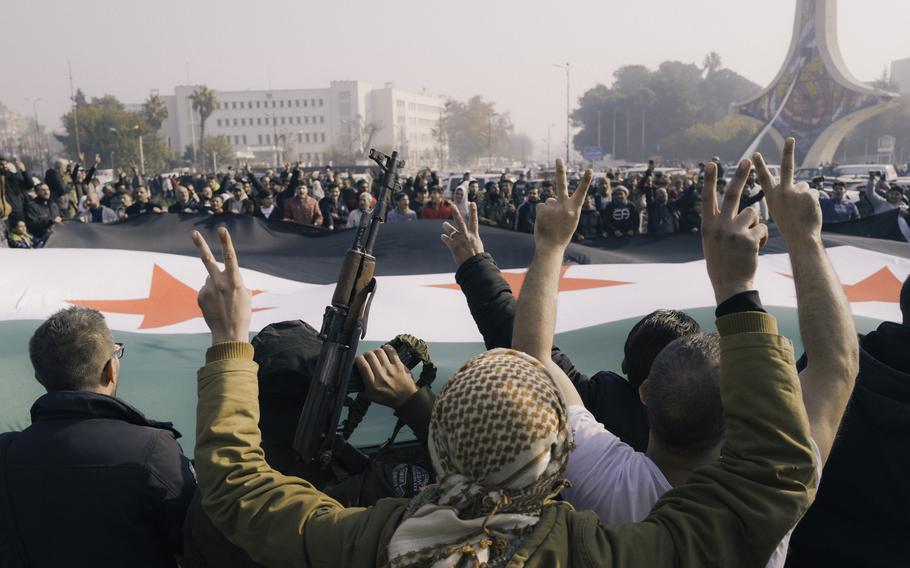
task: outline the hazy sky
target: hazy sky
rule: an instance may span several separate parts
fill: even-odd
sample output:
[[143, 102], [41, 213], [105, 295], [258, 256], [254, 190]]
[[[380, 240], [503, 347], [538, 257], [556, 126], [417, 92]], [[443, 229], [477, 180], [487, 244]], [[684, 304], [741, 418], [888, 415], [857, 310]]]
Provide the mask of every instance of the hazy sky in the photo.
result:
[[[642, 64], [652, 67], [667, 59], [699, 63], [710, 50], [720, 52], [724, 65], [763, 85], [774, 77], [791, 39], [795, 0], [563, 0], [555, 3], [536, 0], [338, 0], [323, 2], [298, 0], [2, 0], [5, 24], [0, 35], [4, 79], [0, 91], [0, 101], [17, 111], [32, 113], [31, 99], [39, 97], [39, 119], [59, 129], [59, 119], [70, 103], [66, 60], [71, 60], [75, 81], [90, 97], [110, 93], [125, 102], [142, 102], [153, 88], [172, 95], [174, 86], [188, 81], [226, 90], [267, 89], [270, 66], [272, 88], [323, 87], [334, 79], [360, 79], [380, 85], [389, 80], [401, 88], [464, 99], [476, 93], [496, 102], [498, 110], [509, 111], [517, 128], [532, 135], [539, 152], [544, 147], [548, 124], [553, 124], [553, 151], [565, 141], [565, 74], [552, 64], [570, 61], [572, 100], [597, 83], [611, 83], [613, 71], [625, 64]], [[847, 66], [861, 80], [873, 80], [893, 60], [910, 56], [910, 2], [906, 0], [839, 0], [839, 40]]]

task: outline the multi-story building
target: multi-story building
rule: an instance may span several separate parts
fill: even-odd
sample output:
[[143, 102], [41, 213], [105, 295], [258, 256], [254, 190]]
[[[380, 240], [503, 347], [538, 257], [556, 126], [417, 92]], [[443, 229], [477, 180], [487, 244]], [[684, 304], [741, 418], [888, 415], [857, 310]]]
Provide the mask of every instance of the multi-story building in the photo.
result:
[[900, 93], [910, 94], [910, 58], [903, 59], [892, 62], [891, 69], [891, 80], [898, 84]]
[[[238, 158], [264, 162], [300, 161], [314, 165], [326, 164], [331, 161], [348, 163], [364, 159], [370, 147], [399, 150], [405, 159], [415, 159], [422, 163], [430, 163], [439, 157], [439, 140], [434, 134], [444, 108], [443, 98], [397, 90], [390, 83], [378, 90], [361, 81], [333, 81], [328, 88], [246, 91], [215, 91], [216, 108], [205, 123], [206, 135], [223, 137], [231, 144]], [[169, 115], [161, 130], [162, 137], [173, 150], [182, 154], [185, 148], [198, 145], [201, 127], [198, 113], [193, 111], [190, 99], [197, 86], [178, 86], [173, 96], [163, 96]]]

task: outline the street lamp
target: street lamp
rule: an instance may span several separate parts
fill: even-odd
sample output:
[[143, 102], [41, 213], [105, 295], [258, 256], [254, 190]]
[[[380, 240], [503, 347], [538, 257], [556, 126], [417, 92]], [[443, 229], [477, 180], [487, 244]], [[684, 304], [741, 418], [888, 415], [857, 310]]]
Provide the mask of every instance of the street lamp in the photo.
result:
[[564, 69], [566, 73], [566, 166], [568, 167], [570, 151], [569, 149], [570, 133], [570, 63], [566, 62], [565, 64], [554, 64], [554, 67], [556, 67]]
[[47, 165], [44, 154], [41, 149], [41, 139], [39, 127], [37, 107], [38, 102], [42, 101], [41, 97], [34, 99], [26, 99], [27, 101], [31, 101], [33, 105], [33, 110], [35, 125], [35, 140], [36, 150], [39, 156], [44, 163], [45, 168]]
[[273, 151], [275, 163], [276, 170], [280, 168], [278, 149], [277, 122], [277, 118], [273, 115], [269, 113], [266, 113], [263, 115], [272, 121], [273, 129]]
[[[145, 171], [143, 140], [141, 133], [140, 127], [139, 125], [135, 125], [130, 128], [138, 133], [139, 154], [140, 160], [140, 175], [144, 177]], [[123, 134], [114, 127], [110, 127], [109, 130], [119, 135], [122, 141]], [[112, 154], [112, 170], [114, 169], [113, 158], [113, 151]]]
[[551, 144], [550, 146], [551, 134], [551, 129], [556, 125], [551, 123], [548, 127], [547, 132], [547, 141], [546, 139], [547, 145], [547, 164], [549, 165], [551, 159], [550, 152]]

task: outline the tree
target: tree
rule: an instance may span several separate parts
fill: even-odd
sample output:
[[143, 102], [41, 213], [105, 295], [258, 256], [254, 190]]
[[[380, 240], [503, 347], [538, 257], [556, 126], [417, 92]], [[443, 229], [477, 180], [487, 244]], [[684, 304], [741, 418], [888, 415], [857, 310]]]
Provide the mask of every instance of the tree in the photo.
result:
[[479, 96], [474, 96], [465, 103], [450, 101], [446, 104], [445, 119], [450, 156], [458, 163], [465, 165], [476, 164], [481, 157], [500, 157], [507, 146], [507, 139], [514, 130], [508, 113], [500, 114], [495, 111], [494, 103], [485, 101]]
[[143, 105], [143, 114], [146, 121], [153, 130], [158, 131], [168, 117], [169, 113], [166, 105], [163, 99], [158, 94], [151, 94]]
[[[214, 112], [216, 105], [216, 98], [213, 91], [203, 85], [196, 89], [193, 94], [189, 96], [193, 110], [199, 113], [200, 119], [200, 141], [205, 141], [205, 124], [210, 115]], [[206, 164], [206, 152], [203, 152], [202, 169], [205, 170]]]
[[[204, 138], [200, 146], [203, 157], [203, 163], [205, 163], [206, 157], [214, 158], [213, 166], [216, 165], [221, 166], [234, 165], [237, 160], [235, 151], [226, 138], [219, 136], [209, 136]], [[193, 150], [192, 145], [187, 145], [183, 157], [186, 162], [192, 162], [193, 154]]]
[[[612, 86], [599, 84], [585, 92], [579, 100], [579, 106], [572, 114], [573, 123], [582, 129], [572, 138], [577, 149], [598, 145], [598, 131], [601, 145], [610, 153], [615, 149], [615, 158], [638, 161], [657, 156], [674, 159], [704, 158], [703, 156], [686, 154], [692, 147], [680, 143], [679, 135], [693, 127], [718, 123], [731, 114], [732, 104], [747, 99], [759, 90], [759, 86], [731, 71], [722, 68], [719, 54], [712, 53], [705, 56], [704, 67], [673, 61], [665, 61], [654, 72], [641, 65], [625, 66], [615, 71]], [[727, 133], [721, 137], [730, 148], [724, 147], [718, 154], [731, 154], [743, 149], [730, 150], [740, 139]]]
[[[79, 103], [79, 129], [81, 148], [86, 156], [101, 155], [104, 163], [110, 168], [125, 167], [132, 163], [138, 165], [140, 161], [139, 144], [139, 136], [143, 136], [143, 150], [147, 171], [156, 172], [162, 170], [172, 162], [172, 155], [164, 143], [157, 135], [157, 130], [147, 123], [144, 114], [129, 112], [114, 96], [106, 95]], [[75, 118], [72, 110], [62, 117], [64, 133], [55, 135], [62, 144], [67, 155], [75, 157], [77, 153], [75, 141]]]
[[713, 51], [706, 55], [703, 61], [703, 71], [705, 76], [709, 77], [719, 70], [722, 66], [722, 61], [720, 55]]

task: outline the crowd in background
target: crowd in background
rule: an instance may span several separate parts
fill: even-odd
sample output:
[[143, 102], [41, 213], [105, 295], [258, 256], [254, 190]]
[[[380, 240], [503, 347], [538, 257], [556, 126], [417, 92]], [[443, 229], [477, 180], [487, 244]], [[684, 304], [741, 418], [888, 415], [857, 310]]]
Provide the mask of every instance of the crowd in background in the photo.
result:
[[[0, 246], [35, 248], [43, 246], [55, 225], [64, 222], [111, 223], [143, 215], [171, 213], [218, 215], [239, 214], [306, 225], [329, 231], [357, 226], [376, 203], [378, 184], [368, 169], [359, 174], [326, 168], [305, 168], [287, 163], [281, 169], [256, 172], [248, 165], [218, 174], [177, 174], [144, 177], [136, 166], [115, 172], [114, 179], [102, 184], [95, 173], [101, 161], [98, 155], [86, 170], [84, 155], [75, 161], [60, 160], [40, 178], [27, 171], [23, 163], [8, 156], [0, 156], [0, 213]], [[651, 161], [645, 170], [634, 173], [610, 170], [596, 174], [574, 240], [621, 239], [643, 234], [660, 236], [678, 232], [698, 232], [705, 165], [667, 175]], [[483, 185], [468, 170], [457, 185], [441, 178], [436, 170], [425, 168], [404, 179], [389, 206], [388, 223], [426, 219], [452, 219], [455, 208], [465, 217], [468, 203], [476, 203], [481, 224], [529, 233], [534, 229], [537, 204], [553, 196], [552, 181], [542, 178], [531, 179], [524, 170], [485, 175]], [[826, 224], [854, 220], [896, 208], [907, 209], [907, 188], [871, 176], [864, 190], [852, 201], [843, 182], [826, 185], [823, 177], [814, 179]], [[738, 207], [753, 207], [763, 222], [771, 220], [754, 172], [750, 173]], [[719, 169], [718, 194], [722, 201], [726, 184], [719, 158], [713, 159]], [[573, 188], [579, 177], [569, 176]]]

